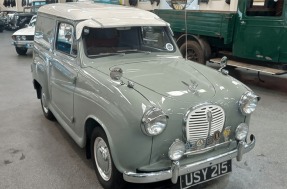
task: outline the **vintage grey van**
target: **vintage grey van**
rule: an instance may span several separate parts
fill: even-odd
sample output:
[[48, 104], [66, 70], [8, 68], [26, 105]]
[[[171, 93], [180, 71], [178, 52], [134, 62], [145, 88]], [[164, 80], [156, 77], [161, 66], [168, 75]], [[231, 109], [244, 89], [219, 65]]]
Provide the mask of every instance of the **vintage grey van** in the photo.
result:
[[35, 31], [33, 61], [31, 66], [34, 86], [37, 96], [41, 101], [42, 109], [46, 118], [57, 120], [80, 147], [86, 148], [87, 157], [92, 159], [98, 179], [105, 189], [121, 188], [126, 182], [139, 183], [148, 183], [171, 179], [174, 184], [180, 182], [180, 188], [188, 188], [199, 183], [227, 174], [232, 171], [232, 159], [241, 160], [244, 154], [252, 150], [255, 145], [255, 136], [249, 134], [249, 123], [251, 115], [255, 110], [259, 99], [250, 88], [230, 76], [223, 68], [225, 59], [222, 63], [222, 68], [218, 71], [196, 63], [183, 59], [174, 41], [168, 24], [153, 13], [133, 8], [114, 5], [86, 3], [59, 3], [42, 6], [39, 10]]

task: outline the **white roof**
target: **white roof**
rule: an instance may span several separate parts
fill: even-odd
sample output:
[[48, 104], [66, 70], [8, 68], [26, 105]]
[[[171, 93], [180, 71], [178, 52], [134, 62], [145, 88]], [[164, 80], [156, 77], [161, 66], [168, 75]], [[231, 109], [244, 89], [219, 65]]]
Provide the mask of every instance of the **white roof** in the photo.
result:
[[39, 8], [38, 13], [44, 13], [72, 20], [80, 21], [81, 20], [91, 20], [95, 22], [101, 27], [134, 26], [141, 26], [145, 25], [154, 26], [168, 26], [168, 24], [156, 15], [150, 12], [135, 8], [118, 5], [105, 4], [101, 3], [83, 2], [77, 2], [75, 3], [59, 3], [46, 5]]
[[118, 5], [104, 4], [100, 3], [84, 2], [78, 2], [74, 3], [59, 3], [46, 5], [39, 7], [38, 14], [43, 13], [60, 17], [65, 18], [70, 20], [81, 21], [77, 24], [76, 29], [76, 38], [79, 39], [81, 35], [82, 31], [85, 26], [96, 28], [104, 28], [121, 27], [144, 26], [169, 26], [169, 24], [161, 19], [156, 15], [150, 12], [143, 10], [135, 8]]

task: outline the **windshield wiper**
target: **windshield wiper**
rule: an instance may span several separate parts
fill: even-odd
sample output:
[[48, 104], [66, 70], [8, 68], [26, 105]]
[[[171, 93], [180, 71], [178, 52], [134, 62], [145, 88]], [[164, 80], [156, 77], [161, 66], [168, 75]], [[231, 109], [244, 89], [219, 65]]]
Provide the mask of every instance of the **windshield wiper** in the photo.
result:
[[135, 49], [127, 49], [123, 50], [119, 50], [116, 52], [125, 53], [143, 53], [150, 54], [151, 52], [150, 51], [146, 51]]
[[122, 52], [116, 52], [114, 53], [101, 53], [93, 55], [88, 55], [88, 57], [100, 57], [111, 56], [118, 55], [122, 55], [122, 56], [126, 54]]

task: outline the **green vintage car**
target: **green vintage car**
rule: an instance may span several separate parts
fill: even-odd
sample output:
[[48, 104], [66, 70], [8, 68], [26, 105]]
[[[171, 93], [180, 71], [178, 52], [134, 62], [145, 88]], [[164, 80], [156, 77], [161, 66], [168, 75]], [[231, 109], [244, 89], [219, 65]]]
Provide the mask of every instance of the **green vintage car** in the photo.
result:
[[227, 71], [223, 69], [225, 60], [222, 61], [222, 68], [218, 71], [196, 63], [183, 59], [172, 37], [172, 33], [167, 23], [152, 13], [133, 8], [113, 5], [86, 3], [60, 3], [41, 7], [38, 12], [34, 41], [34, 52], [32, 65], [33, 83], [41, 103], [44, 115], [49, 119], [56, 119], [80, 147], [86, 147], [87, 157], [93, 160], [97, 176], [103, 187], [107, 189], [121, 188], [126, 182], [139, 183], [148, 183], [171, 179], [173, 183], [181, 182], [181, 188], [186, 188], [231, 172], [232, 166], [231, 159], [235, 158], [240, 161], [243, 155], [255, 147], [255, 138], [252, 134], [247, 142], [250, 116], [256, 108], [259, 98], [245, 85], [228, 75]]

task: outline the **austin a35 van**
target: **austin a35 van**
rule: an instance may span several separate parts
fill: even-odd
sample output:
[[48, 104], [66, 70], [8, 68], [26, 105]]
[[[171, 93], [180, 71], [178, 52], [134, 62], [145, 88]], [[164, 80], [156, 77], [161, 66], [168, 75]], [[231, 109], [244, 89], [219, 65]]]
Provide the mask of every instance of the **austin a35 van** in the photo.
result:
[[254, 94], [251, 89], [229, 75], [223, 66], [226, 60], [222, 60], [222, 68], [218, 71], [196, 63], [183, 59], [173, 39], [169, 24], [150, 12], [128, 7], [114, 5], [85, 3], [59, 3], [44, 6], [39, 9], [35, 30], [33, 60], [32, 65], [33, 83], [46, 118], [57, 120], [81, 148], [86, 147], [87, 157], [92, 159], [99, 182], [107, 189], [121, 188], [126, 182], [139, 183], [148, 183], [171, 179], [174, 184], [180, 182], [180, 188], [186, 188], [231, 172], [233, 157], [240, 161], [243, 155], [255, 147], [255, 137], [248, 132], [250, 117], [256, 108], [259, 97]]

